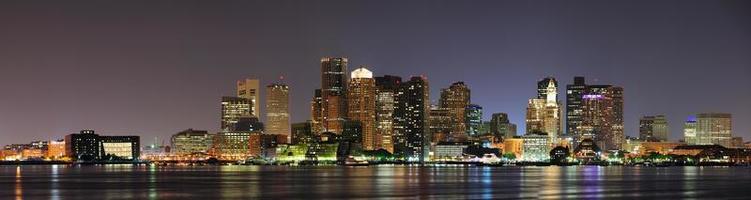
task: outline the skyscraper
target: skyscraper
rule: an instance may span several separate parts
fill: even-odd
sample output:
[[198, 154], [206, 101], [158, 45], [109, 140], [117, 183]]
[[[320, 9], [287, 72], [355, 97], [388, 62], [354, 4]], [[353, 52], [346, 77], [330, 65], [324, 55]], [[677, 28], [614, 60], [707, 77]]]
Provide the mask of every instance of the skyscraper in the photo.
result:
[[466, 140], [466, 130], [467, 130], [465, 121], [466, 113], [465, 115], [466, 108], [470, 103], [470, 89], [462, 82], [454, 82], [449, 88], [445, 88], [441, 90], [439, 102], [440, 107], [448, 109], [450, 113], [456, 121], [452, 123], [452, 131], [449, 135], [449, 141], [462, 141]]
[[362, 67], [351, 72], [351, 78], [349, 84], [347, 93], [348, 105], [348, 119], [358, 121], [361, 123], [362, 131], [362, 145], [365, 150], [374, 150], [377, 148], [376, 125], [376, 85], [372, 72]]
[[702, 113], [696, 115], [696, 144], [703, 145], [710, 145], [712, 144], [721, 145], [728, 148], [732, 147], [731, 143], [732, 135], [732, 118], [731, 114], [723, 113]]
[[574, 83], [570, 85], [567, 85], [566, 98], [566, 133], [563, 135], [570, 137], [575, 137], [582, 134], [578, 130], [582, 122], [583, 109], [582, 98], [586, 91], [585, 77], [574, 77]]
[[624, 139], [623, 128], [623, 88], [607, 85], [589, 85], [586, 92], [582, 98], [583, 112], [582, 119], [582, 123], [578, 128], [579, 135], [577, 141], [585, 139], [592, 139], [601, 149], [606, 150], [620, 149]]
[[483, 113], [482, 108], [481, 106], [474, 104], [469, 104], [465, 109], [465, 118], [464, 118], [466, 126], [466, 134], [471, 137], [478, 136], [481, 134], [486, 134], [482, 132], [481, 133], [482, 119]]
[[271, 84], [266, 87], [266, 114], [265, 133], [270, 134], [276, 134], [290, 136], [289, 105], [289, 88], [286, 84], [276, 83], [275, 84]]
[[517, 135], [516, 134], [516, 125], [510, 122], [506, 113], [495, 113], [492, 115], [490, 127], [491, 131], [492, 134], [497, 137], [508, 138], [512, 138]]
[[440, 142], [446, 142], [453, 129], [453, 125], [456, 121], [453, 115], [449, 112], [449, 109], [441, 107], [437, 105], [431, 105], [429, 112], [429, 132], [431, 136], [430, 141], [436, 144]]
[[312, 131], [314, 134], [318, 134], [322, 133], [324, 129], [323, 126], [323, 121], [324, 103], [321, 92], [321, 89], [316, 89], [314, 92], [314, 96], [312, 100], [311, 101], [311, 123]]
[[429, 87], [427, 79], [423, 77], [413, 77], [408, 81], [400, 84], [396, 97], [394, 116], [394, 124], [395, 154], [403, 157], [411, 161], [417, 161], [424, 162], [428, 158], [429, 144], [428, 126], [429, 92]]
[[386, 75], [382, 77], [375, 77], [376, 87], [377, 85], [376, 110], [377, 132], [377, 138], [376, 142], [378, 147], [386, 150], [394, 154], [394, 142], [393, 135], [394, 123], [395, 95], [402, 80], [402, 77]]
[[557, 81], [552, 77], [548, 77], [538, 82], [538, 89], [537, 87], [538, 94], [537, 98], [530, 99], [528, 103], [526, 118], [526, 124], [527, 134], [535, 132], [541, 132], [546, 133], [549, 138], [549, 142], [554, 143], [558, 143], [558, 139], [561, 131], [560, 110], [560, 104], [557, 98]]
[[252, 105], [250, 100], [246, 98], [238, 97], [222, 97], [221, 108], [221, 130], [226, 131], [233, 130], [236, 124], [241, 117], [246, 117], [251, 116], [251, 109]]
[[697, 122], [695, 116], [691, 116], [684, 124], [684, 142], [687, 144], [692, 145], [696, 145], [697, 143], [696, 133], [697, 129]]
[[668, 136], [669, 130], [667, 121], [664, 115], [658, 115], [656, 116], [643, 116], [640, 120], [639, 125], [640, 139], [650, 141], [668, 141]]
[[341, 134], [347, 113], [347, 101], [346, 97], [347, 85], [347, 70], [348, 58], [335, 58], [325, 57], [321, 59], [321, 96], [323, 101], [322, 122], [324, 131], [333, 132], [339, 134]]
[[261, 117], [260, 114], [260, 88], [259, 90], [260, 85], [258, 79], [247, 79], [243, 80], [237, 80], [237, 97], [248, 99], [251, 106], [252, 106], [250, 110], [250, 114], [257, 117]]

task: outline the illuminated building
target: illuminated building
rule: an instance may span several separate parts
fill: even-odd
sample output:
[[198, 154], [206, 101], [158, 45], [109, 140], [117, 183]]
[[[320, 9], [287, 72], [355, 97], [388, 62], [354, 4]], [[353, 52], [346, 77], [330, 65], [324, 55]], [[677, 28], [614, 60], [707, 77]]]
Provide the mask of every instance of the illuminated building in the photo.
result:
[[696, 135], [696, 125], [697, 125], [695, 117], [691, 116], [684, 124], [684, 141], [689, 145], [695, 145], [697, 144]]
[[538, 82], [538, 94], [537, 98], [531, 99], [529, 100], [526, 114], [526, 128], [527, 134], [535, 132], [542, 132], [547, 134], [550, 138], [549, 142], [557, 144], [558, 142], [558, 138], [561, 134], [560, 105], [557, 99], [557, 82], [553, 77], [548, 77]]
[[549, 154], [551, 149], [550, 144], [550, 138], [547, 134], [543, 133], [529, 133], [522, 136], [523, 144], [523, 148], [522, 153], [521, 160], [529, 162], [541, 162], [549, 160]]
[[714, 144], [719, 145], [726, 147], [731, 147], [732, 129], [732, 118], [731, 114], [723, 113], [703, 113], [696, 115], [696, 131], [695, 144], [700, 145], [710, 145]]
[[249, 132], [264, 131], [265, 127], [263, 123], [259, 121], [260, 120], [256, 117], [252, 116], [245, 116], [238, 118], [238, 119], [236, 123], [235, 123], [233, 128], [230, 130], [237, 131], [251, 131]]
[[292, 124], [291, 127], [292, 132], [291, 139], [291, 144], [295, 145], [298, 144], [307, 144], [311, 143], [315, 141], [315, 135], [312, 130], [313, 123], [310, 121], [306, 121], [308, 122], [296, 123]]
[[311, 123], [312, 131], [314, 134], [318, 134], [322, 133], [324, 129], [323, 126], [323, 99], [321, 95], [321, 91], [320, 89], [316, 89], [314, 93], [314, 97], [312, 101], [311, 102]]
[[644, 140], [651, 141], [667, 141], [669, 133], [668, 124], [667, 120], [666, 120], [665, 116], [661, 115], [655, 116], [643, 116], [640, 120], [639, 124], [640, 138]]
[[445, 108], [435, 105], [431, 105], [428, 117], [429, 117], [429, 132], [432, 137], [431, 140], [432, 143], [444, 142], [448, 142], [449, 135], [453, 129], [452, 123], [456, 123], [456, 118], [450, 113], [449, 109]]
[[432, 160], [436, 161], [437, 160], [457, 160], [458, 158], [462, 158], [464, 153], [464, 149], [470, 145], [463, 142], [439, 142], [435, 147], [434, 155]]
[[483, 113], [482, 111], [482, 107], [478, 105], [474, 104], [469, 104], [465, 109], [465, 118], [466, 134], [471, 137], [477, 136], [481, 134], [486, 134], [481, 130], [482, 128], [482, 122], [483, 124], [482, 117]]
[[343, 125], [342, 133], [340, 135], [341, 141], [344, 141], [357, 144], [358, 145], [362, 145], [361, 141], [363, 141], [363, 133], [364, 133], [362, 124], [360, 121], [346, 120]]
[[[619, 150], [624, 140], [623, 125], [623, 89], [619, 87], [608, 85], [585, 85], [585, 90], [580, 98], [575, 98], [577, 103], [574, 110], [575, 112], [579, 112], [574, 122], [566, 122], [570, 126], [575, 126], [574, 134], [575, 141], [579, 142], [585, 139], [592, 139], [598, 146], [604, 150]], [[571, 118], [571, 113], [566, 115]]]
[[428, 157], [430, 140], [429, 132], [428, 119], [430, 99], [429, 98], [429, 87], [427, 79], [423, 77], [412, 77], [409, 81], [401, 83], [395, 99], [394, 124], [394, 137], [395, 155], [401, 156], [411, 161], [416, 161], [425, 162]]
[[249, 104], [251, 105], [249, 109], [249, 114], [260, 118], [260, 89], [259, 79], [246, 79], [237, 81], [237, 97], [247, 99]]
[[292, 145], [286, 144], [281, 144], [276, 147], [276, 160], [283, 162], [297, 162], [301, 161], [306, 160], [306, 156], [309, 148], [309, 144], [296, 144]]
[[348, 119], [358, 121], [361, 123], [362, 131], [362, 140], [360, 141], [364, 150], [376, 150], [378, 141], [376, 142], [379, 138], [376, 137], [376, 93], [377, 89], [373, 75], [370, 71], [362, 67], [352, 71], [347, 92], [348, 106]]
[[523, 151], [523, 144], [524, 140], [520, 138], [505, 138], [503, 141], [503, 152], [504, 154], [513, 153], [516, 158], [521, 158]]
[[375, 77], [376, 87], [377, 87], [376, 108], [377, 138], [376, 142], [378, 147], [392, 153], [394, 152], [394, 141], [393, 137], [394, 123], [395, 95], [402, 80], [402, 77], [387, 75], [380, 77]]
[[66, 157], [65, 150], [65, 140], [52, 140], [48, 142], [47, 151], [45, 156], [48, 158], [55, 159], [60, 159]]
[[241, 117], [245, 117], [252, 116], [251, 111], [252, 103], [248, 99], [239, 97], [222, 97], [221, 108], [221, 131], [231, 131], [235, 126], [235, 125]]
[[492, 116], [490, 123], [490, 132], [497, 137], [506, 138], [512, 138], [516, 136], [516, 125], [510, 122], [506, 113], [494, 113]]
[[347, 77], [347, 65], [348, 61], [347, 58], [335, 58], [325, 57], [321, 59], [321, 80], [322, 114], [322, 121], [323, 131], [341, 134], [343, 126], [347, 113], [347, 102], [346, 95], [348, 78]]
[[102, 151], [102, 157], [105, 159], [109, 157], [109, 159], [126, 160], [134, 160], [140, 157], [140, 136], [100, 136], [101, 147]]
[[204, 130], [198, 130], [188, 129], [171, 136], [171, 151], [177, 154], [207, 153], [208, 153], [211, 147], [213, 140], [214, 135], [209, 133]]
[[674, 149], [679, 146], [684, 145], [683, 143], [675, 142], [642, 142], [640, 145], [639, 152], [637, 152], [641, 155], [645, 155], [649, 153], [658, 153], [664, 155], [671, 154]]
[[566, 131], [565, 136], [573, 137], [577, 138], [581, 135], [579, 127], [582, 124], [584, 108], [582, 99], [584, 94], [586, 93], [587, 86], [585, 83], [585, 77], [574, 77], [574, 83], [570, 85], [567, 85], [566, 92]]
[[65, 146], [66, 155], [70, 156], [74, 160], [97, 160], [101, 158], [102, 152], [101, 152], [99, 136], [92, 130], [83, 130], [78, 133], [70, 134], [65, 137], [65, 141], [66, 147]]
[[254, 134], [262, 134], [261, 131], [223, 131], [216, 134], [213, 146], [215, 150], [215, 154], [222, 160], [243, 160], [251, 156], [250, 145], [250, 136]]
[[277, 83], [266, 86], [266, 114], [265, 133], [269, 134], [273, 134], [290, 135], [289, 96], [289, 87], [286, 85]]
[[470, 91], [468, 87], [462, 82], [455, 82], [448, 88], [441, 89], [439, 104], [440, 107], [448, 109], [450, 114], [454, 120], [456, 118], [456, 122], [452, 123], [452, 130], [448, 137], [448, 141], [458, 141], [456, 142], [466, 141], [466, 134], [467, 130], [465, 120], [464, 120], [466, 116], [465, 112], [467, 107], [470, 103]]
[[248, 141], [249, 148], [248, 149], [248, 155], [255, 157], [262, 157], [267, 158], [271, 156], [267, 150], [275, 150], [279, 144], [288, 144], [287, 139], [287, 135], [277, 134], [251, 134]]

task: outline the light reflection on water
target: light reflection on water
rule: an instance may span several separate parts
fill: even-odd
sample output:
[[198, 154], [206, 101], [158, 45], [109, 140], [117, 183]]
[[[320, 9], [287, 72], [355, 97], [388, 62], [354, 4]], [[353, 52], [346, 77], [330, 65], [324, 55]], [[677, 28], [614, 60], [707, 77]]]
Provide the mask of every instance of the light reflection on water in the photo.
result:
[[288, 167], [266, 166], [233, 166], [167, 167], [120, 165], [108, 166], [78, 166], [52, 165], [48, 166], [0, 166], [0, 184], [9, 189], [0, 191], [0, 199], [65, 199], [85, 197], [89, 199], [114, 199], [133, 198], [142, 199], [199, 198], [203, 199], [312, 198], [324, 199], [339, 198], [368, 198], [385, 199], [418, 197], [440, 199], [470, 198], [475, 199], [510, 198], [568, 199], [649, 198], [701, 198], [746, 197], [751, 191], [746, 188], [751, 182], [751, 168], [737, 167], [674, 167], [664, 168], [642, 167], [600, 167], [594, 166], [550, 167], [470, 167], [456, 166], [434, 167], [402, 166], [356, 167]]

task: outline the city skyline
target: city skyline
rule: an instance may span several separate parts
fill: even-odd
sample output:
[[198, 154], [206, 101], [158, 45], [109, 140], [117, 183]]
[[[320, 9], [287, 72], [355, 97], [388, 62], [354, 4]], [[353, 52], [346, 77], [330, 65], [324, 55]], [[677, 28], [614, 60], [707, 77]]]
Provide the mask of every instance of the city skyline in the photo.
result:
[[[162, 15], [154, 11], [145, 13], [159, 19], [154, 22], [136, 21], [120, 26], [106, 23], [131, 16], [109, 5], [102, 9], [113, 11], [102, 19], [84, 20], [77, 18], [97, 13], [74, 14], [75, 9], [92, 9], [67, 7], [58, 12], [36, 18], [24, 18], [23, 11], [40, 11], [20, 4], [2, 15], [21, 17], [28, 27], [0, 19], [0, 25], [19, 29], [0, 34], [23, 41], [2, 41], [7, 45], [0, 48], [0, 87], [4, 94], [0, 106], [0, 140], [7, 144], [41, 140], [60, 139], [65, 135], [84, 129], [93, 129], [103, 133], [141, 136], [147, 145], [155, 135], [168, 142], [171, 135], [189, 128], [217, 133], [221, 96], [235, 96], [234, 82], [245, 78], [260, 79], [261, 87], [273, 83], [282, 74], [290, 88], [290, 123], [305, 122], [310, 116], [310, 103], [315, 88], [320, 88], [320, 58], [330, 55], [349, 58], [349, 72], [364, 64], [377, 76], [396, 75], [408, 80], [411, 75], [425, 75], [430, 83], [430, 101], [437, 104], [441, 88], [447, 88], [452, 83], [462, 81], [472, 90], [472, 103], [482, 106], [486, 122], [493, 113], [508, 113], [511, 122], [518, 125], [518, 136], [525, 132], [525, 111], [528, 99], [536, 94], [536, 82], [549, 75], [559, 80], [558, 101], [565, 105], [565, 85], [572, 84], [573, 76], [585, 76], [589, 84], [610, 84], [624, 87], [625, 135], [638, 136], [640, 116], [665, 115], [670, 125], [669, 140], [682, 139], [682, 125], [689, 115], [710, 112], [733, 113], [733, 136], [751, 137], [751, 125], [742, 122], [751, 121], [751, 90], [742, 89], [750, 85], [751, 61], [747, 56], [751, 50], [751, 40], [743, 34], [751, 32], [749, 25], [739, 24], [750, 17], [748, 13], [729, 12], [719, 16], [702, 13], [688, 15], [689, 11], [732, 9], [730, 5], [690, 6], [672, 11], [674, 15], [664, 16], [657, 11], [670, 10], [666, 5], [660, 5], [657, 10], [643, 10], [647, 14], [622, 17], [606, 14], [604, 18], [621, 21], [602, 29], [586, 31], [587, 13], [580, 15], [566, 14], [574, 8], [550, 8], [551, 13], [538, 17], [524, 5], [507, 3], [509, 13], [512, 8], [527, 9], [525, 23], [545, 25], [561, 38], [543, 34], [544, 29], [505, 21], [489, 10], [481, 9], [479, 13], [492, 16], [484, 19], [461, 8], [449, 14], [459, 19], [479, 21], [477, 25], [456, 23], [451, 27], [487, 28], [490, 32], [476, 39], [467, 38], [471, 32], [456, 31], [422, 38], [423, 30], [444, 30], [435, 22], [410, 28], [409, 23], [373, 24], [382, 35], [348, 36], [349, 29], [339, 28], [345, 33], [330, 33], [321, 28], [303, 26], [294, 32], [313, 31], [313, 36], [291, 39], [295, 35], [266, 22], [251, 22], [269, 28], [267, 32], [244, 28], [242, 18], [220, 15], [208, 22], [224, 22], [218, 30], [178, 35], [185, 38], [147, 44], [149, 40], [168, 39], [171, 30], [154, 26], [177, 21], [176, 30], [190, 30], [189, 17], [164, 8], [172, 15]], [[311, 12], [297, 6], [280, 7], [314, 15], [312, 19], [304, 19], [304, 15], [288, 18], [263, 11], [279, 22], [320, 23], [330, 19], [354, 27], [357, 23]], [[434, 4], [421, 15], [407, 12], [412, 4], [401, 10], [390, 3], [376, 6], [401, 11], [396, 13], [410, 19], [447, 18], [436, 13], [449, 9], [452, 5]], [[54, 42], [33, 35], [19, 35], [29, 30], [58, 31]], [[135, 36], [113, 35], [118, 28], [146, 26]], [[665, 18], [690, 17], [683, 24], [674, 26], [649, 17]], [[83, 38], [72, 33], [86, 30], [100, 33], [101, 37]], [[64, 39], [80, 40], [85, 44], [69, 52], [61, 51], [72, 44]], [[69, 30], [54, 26], [55, 17], [70, 20]], [[381, 29], [402, 27], [408, 31], [404, 35], [389, 34]], [[585, 30], [574, 30], [552, 25], [569, 23]], [[603, 4], [593, 4], [599, 9], [626, 12]], [[98, 25], [116, 29], [88, 30], [84, 26]], [[696, 40], [720, 34], [727, 40]], [[358, 20], [377, 20], [361, 14], [350, 13]], [[634, 26], [648, 28], [651, 32], [629, 32]], [[269, 48], [274, 38], [281, 40], [283, 47]], [[266, 99], [260, 98], [260, 113], [265, 114]], [[246, 40], [237, 33], [253, 33], [254, 39]], [[681, 27], [692, 30], [678, 35], [673, 30]], [[211, 38], [213, 42], [201, 43], [192, 39]], [[195, 14], [209, 14], [215, 11], [198, 9]], [[360, 5], [344, 5], [371, 12]], [[386, 44], [378, 44], [379, 38], [389, 38]], [[419, 45], [397, 44], [405, 41], [414, 42]], [[160, 51], [138, 52], [153, 47]], [[286, 49], [305, 48], [286, 54]], [[215, 38], [226, 34], [233, 36], [226, 39]], [[212, 53], [199, 47], [221, 51]], [[494, 19], [504, 23], [497, 28]], [[254, 14], [242, 13], [251, 20]], [[183, 5], [178, 10], [194, 7]], [[281, 32], [287, 33], [277, 37], [272, 36]], [[135, 42], [131, 46], [121, 41]], [[234, 13], [228, 7], [219, 7]], [[267, 95], [262, 89], [260, 97]], [[129, 56], [119, 55], [120, 50]], [[609, 33], [615, 36], [600, 36]]]

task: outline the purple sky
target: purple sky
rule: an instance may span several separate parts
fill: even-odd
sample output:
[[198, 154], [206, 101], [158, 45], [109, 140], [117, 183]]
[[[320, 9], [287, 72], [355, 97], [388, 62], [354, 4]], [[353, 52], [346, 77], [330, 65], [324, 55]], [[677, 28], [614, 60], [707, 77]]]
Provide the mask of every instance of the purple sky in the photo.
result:
[[315, 88], [320, 86], [320, 56], [345, 56], [350, 58], [350, 69], [367, 64], [376, 75], [427, 75], [432, 90], [431, 99], [436, 100], [440, 89], [456, 81], [465, 81], [472, 90], [472, 101], [483, 106], [487, 120], [492, 112], [505, 112], [522, 128], [526, 101], [535, 95], [536, 80], [552, 75], [563, 85], [571, 83], [574, 75], [586, 76], [589, 83], [621, 85], [625, 91], [625, 123], [627, 135], [637, 135], [638, 119], [641, 115], [666, 114], [671, 126], [671, 139], [682, 138], [682, 122], [692, 113], [717, 111], [733, 113], [734, 135], [751, 136], [751, 3], [747, 1], [596, 1], [428, 1], [266, 1], [257, 3], [240, 1], [168, 1], [76, 2], [4, 1], [0, 3], [0, 145], [58, 138], [81, 129], [94, 129], [103, 134], [139, 134], [144, 144], [152, 142], [155, 135], [164, 138], [186, 128], [218, 130], [220, 97], [233, 94], [235, 80], [247, 77], [260, 78], [264, 86], [283, 74], [291, 89], [292, 121], [299, 122], [309, 118], [309, 101]]

